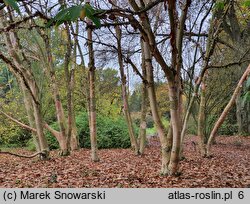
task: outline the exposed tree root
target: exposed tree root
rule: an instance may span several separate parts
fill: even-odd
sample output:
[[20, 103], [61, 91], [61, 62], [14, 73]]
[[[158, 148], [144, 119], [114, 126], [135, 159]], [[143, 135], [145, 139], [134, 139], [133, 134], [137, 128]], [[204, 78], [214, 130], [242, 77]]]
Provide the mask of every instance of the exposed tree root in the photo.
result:
[[37, 156], [37, 155], [41, 155], [39, 156], [43, 157], [47, 155], [46, 151], [43, 151], [35, 153], [31, 155], [23, 155], [10, 152], [4, 151], [3, 152], [0, 148], [0, 154], [6, 154], [19, 157], [24, 158], [33, 158]]

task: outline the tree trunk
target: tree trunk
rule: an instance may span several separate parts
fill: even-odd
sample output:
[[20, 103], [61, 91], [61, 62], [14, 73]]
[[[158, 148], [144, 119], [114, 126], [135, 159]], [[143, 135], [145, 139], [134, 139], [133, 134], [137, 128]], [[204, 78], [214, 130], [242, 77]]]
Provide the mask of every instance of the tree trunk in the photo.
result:
[[173, 83], [169, 81], [169, 88], [170, 108], [171, 119], [173, 139], [171, 154], [170, 161], [168, 169], [169, 169], [169, 175], [174, 175], [178, 173], [178, 166], [180, 158], [181, 142], [181, 130], [180, 126], [181, 120], [179, 110], [179, 85], [178, 80], [180, 79], [175, 79], [178, 81], [174, 83]]
[[[142, 95], [141, 110], [140, 127], [138, 140], [139, 142], [139, 150], [140, 154], [143, 154], [145, 149], [146, 143], [146, 130], [147, 126], [146, 122], [147, 106], [148, 102], [147, 97], [147, 86], [145, 82], [143, 82], [142, 87]], [[145, 60], [145, 59], [142, 60], [142, 66], [143, 76], [145, 79], [146, 75]], [[143, 57], [144, 59], [144, 54]]]
[[41, 106], [34, 102], [34, 99], [32, 102], [34, 110], [34, 115], [36, 127], [38, 137], [41, 150], [42, 151], [45, 153], [42, 156], [41, 154], [41, 159], [47, 159], [49, 156], [49, 149], [47, 141], [44, 135], [43, 128], [43, 121], [41, 112], [40, 107]]
[[136, 155], [140, 154], [139, 153], [139, 150], [135, 135], [134, 131], [133, 124], [129, 110], [128, 103], [127, 95], [126, 90], [126, 88], [123, 82], [121, 83], [123, 83], [122, 87], [123, 103], [123, 110], [125, 117], [128, 128], [130, 138], [131, 146]]
[[[218, 38], [218, 34], [220, 33], [220, 29], [222, 25], [223, 20], [225, 17], [230, 7], [230, 4], [228, 4], [225, 9], [225, 11], [222, 16], [219, 20], [215, 18], [216, 13], [214, 13], [211, 20], [211, 24], [210, 24], [208, 37], [206, 45], [206, 50], [203, 65], [198, 79], [194, 87], [192, 96], [188, 105], [185, 115], [181, 132], [181, 143], [183, 143], [187, 127], [187, 125], [193, 104], [194, 104], [199, 88], [204, 76], [205, 75], [208, 68], [209, 62], [214, 52], [215, 47], [217, 38]], [[201, 21], [200, 33], [202, 28], [205, 18]], [[196, 59], [195, 57], [193, 68], [194, 68]], [[199, 43], [200, 36], [198, 39], [197, 43]], [[196, 56], [197, 51], [196, 47], [195, 56]], [[206, 17], [208, 16], [207, 14]]]
[[[74, 60], [73, 61], [72, 69], [71, 69], [69, 74], [70, 78], [70, 82], [71, 98], [71, 102], [70, 102], [72, 109], [71, 107], [72, 112], [72, 116], [71, 121], [72, 119], [71, 127], [72, 125], [71, 135], [70, 140], [71, 138], [70, 145], [71, 150], [77, 150], [79, 147], [79, 142], [77, 130], [75, 118], [74, 103], [74, 96], [75, 78], [75, 72], [77, 56], [78, 36], [74, 35], [74, 41], [73, 56], [72, 56]], [[78, 34], [79, 30], [79, 26], [77, 22], [76, 25], [76, 29], [75, 33]]]
[[[72, 47], [71, 38], [69, 25], [66, 22], [65, 25], [67, 33], [67, 47], [65, 55], [64, 69], [65, 73], [66, 80], [67, 98], [67, 102], [68, 120], [66, 137], [67, 143], [66, 142], [67, 149], [75, 150], [79, 148], [78, 147], [77, 130], [75, 121], [74, 104], [74, 86], [75, 81], [74, 77], [75, 73], [76, 60], [77, 36], [74, 36], [74, 39], [75, 43], [73, 49], [73, 57], [72, 55], [73, 61], [73, 62], [70, 68], [71, 49]], [[78, 26], [76, 26], [76, 33], [78, 33]]]
[[[223, 26], [224, 30], [232, 40], [233, 46], [235, 48], [233, 51], [234, 60], [238, 60], [241, 56], [243, 52], [241, 52], [247, 48], [244, 38], [244, 34], [243, 36], [240, 23], [236, 13], [235, 6], [237, 4], [233, 4], [230, 8], [227, 16], [228, 18], [223, 21]], [[245, 128], [244, 127], [244, 123], [247, 119], [245, 116], [243, 109], [241, 100], [240, 99], [240, 95], [242, 94], [239, 94], [236, 99], [236, 116], [238, 128], [238, 134], [240, 135], [244, 132]], [[242, 71], [242, 67], [239, 66], [236, 74], [240, 77]]]
[[[71, 49], [72, 47], [71, 38], [69, 26], [66, 22], [65, 25], [65, 27], [67, 35], [67, 37], [66, 50], [64, 60], [64, 69], [66, 81], [67, 99], [67, 104], [68, 120], [66, 132], [66, 145], [65, 149], [68, 149], [69, 151], [71, 144], [70, 146], [72, 135], [72, 123], [74, 115], [73, 104], [73, 97], [74, 77], [74, 68], [70, 67]], [[73, 67], [75, 65], [74, 63]]]
[[249, 135], [250, 133], [250, 102], [248, 102], [247, 107], [247, 112], [248, 114], [247, 119], [247, 130]]
[[171, 152], [171, 144], [168, 139], [167, 135], [167, 131], [165, 129], [159, 114], [157, 102], [156, 97], [154, 82], [153, 68], [152, 63], [152, 57], [150, 52], [148, 43], [144, 41], [143, 44], [142, 48], [143, 52], [142, 52], [145, 56], [145, 61], [147, 80], [148, 84], [147, 85], [148, 96], [151, 110], [154, 122], [160, 139], [161, 145], [162, 160], [161, 173], [163, 175], [167, 175], [169, 172], [168, 166]]
[[97, 139], [96, 122], [96, 116], [95, 99], [95, 71], [94, 71], [90, 69], [89, 73], [89, 77], [90, 99], [90, 108], [89, 112], [90, 118], [89, 116], [90, 120], [89, 122], [90, 128], [91, 148], [91, 155], [92, 161], [96, 162], [100, 160], [99, 159], [97, 152]]
[[[74, 33], [75, 33], [74, 38], [74, 49], [73, 53], [74, 63], [74, 67], [72, 71], [71, 78], [72, 78], [71, 81], [74, 82], [75, 82], [75, 69], [77, 57], [77, 48], [81, 59], [81, 74], [80, 72], [81, 78], [81, 87], [83, 95], [88, 99], [89, 99], [89, 88], [88, 84], [89, 80], [88, 79], [88, 75], [86, 71], [84, 56], [80, 46], [78, 38], [79, 30], [79, 22], [76, 22], [75, 31], [71, 23], [71, 32]], [[71, 147], [71, 150], [75, 150], [79, 148], [79, 136], [77, 132], [77, 130], [75, 118], [75, 113], [73, 108], [72, 127]], [[86, 107], [88, 113], [89, 111], [89, 100], [86, 100]], [[74, 104], [74, 93], [73, 91], [72, 100], [72, 107], [74, 107], [73, 102]], [[74, 89], [74, 85], [75, 85], [73, 82], [72, 86], [72, 90]]]
[[77, 128], [76, 126], [75, 115], [73, 115], [72, 120], [72, 134], [70, 144], [70, 148], [71, 150], [75, 150], [79, 149], [79, 142]]
[[[27, 114], [30, 127], [36, 129], [34, 114], [34, 112], [32, 102], [32, 98], [31, 100], [30, 94], [25, 86], [22, 81], [23, 80], [19, 80], [19, 83], [22, 90], [24, 99], [24, 103]], [[32, 135], [33, 141], [36, 147], [36, 151], [39, 152], [41, 151], [41, 149], [39, 141], [37, 134], [37, 133], [32, 132]]]
[[74, 70], [71, 70], [70, 75], [70, 90], [72, 91], [70, 100], [71, 100], [70, 104], [71, 108], [71, 117], [68, 119], [71, 120], [71, 131], [68, 131], [68, 134], [70, 134], [70, 138], [69, 136], [70, 142], [70, 148], [71, 150], [75, 150], [79, 149], [79, 142], [77, 129], [75, 117], [74, 104], [74, 94], [73, 89], [74, 91], [74, 85], [75, 81], [74, 76], [75, 75]]
[[203, 158], [204, 157], [206, 156], [205, 143], [205, 110], [206, 100], [205, 95], [206, 89], [204, 81], [201, 85], [200, 103], [198, 118], [198, 129], [197, 133], [199, 140], [199, 144], [200, 152]]
[[141, 110], [140, 127], [138, 140], [139, 142], [139, 150], [140, 154], [143, 154], [145, 149], [146, 143], [146, 130], [147, 126], [146, 121], [147, 105], [147, 91], [146, 84], [143, 84], [142, 87], [142, 99]]
[[243, 84], [245, 80], [247, 80], [248, 77], [250, 73], [250, 63], [248, 67], [246, 70], [239, 81], [235, 90], [230, 100], [219, 118], [215, 124], [213, 129], [211, 133], [206, 147], [207, 149], [207, 156], [210, 156], [210, 150], [212, 142], [217, 133], [218, 130], [224, 121], [227, 115], [231, 109], [233, 105], [234, 104], [237, 97], [242, 89]]
[[97, 143], [97, 138], [96, 119], [96, 108], [95, 89], [95, 71], [94, 54], [92, 38], [92, 29], [89, 27], [92, 26], [92, 22], [88, 19], [88, 24], [87, 35], [88, 39], [87, 44], [88, 42], [89, 60], [89, 123], [90, 131], [91, 151], [91, 157], [92, 161], [97, 162], [99, 161]]
[[243, 128], [242, 113], [242, 105], [241, 98], [241, 94], [239, 94], [236, 99], [236, 114], [238, 129], [238, 133], [240, 136], [243, 132]]
[[129, 106], [128, 99], [126, 83], [126, 77], [124, 69], [121, 44], [121, 39], [122, 35], [121, 30], [119, 26], [116, 26], [115, 28], [116, 32], [118, 52], [118, 59], [120, 72], [122, 84], [122, 90], [123, 106], [123, 110], [128, 128], [131, 144], [131, 146], [136, 155], [140, 154], [139, 153], [139, 149], [135, 134], [133, 126], [133, 124], [129, 110]]
[[48, 35], [44, 34], [43, 37], [47, 54], [48, 64], [48, 72], [49, 70], [48, 76], [50, 76], [51, 87], [53, 95], [54, 103], [55, 103], [56, 113], [60, 131], [61, 136], [60, 139], [59, 144], [62, 144], [62, 146], [60, 146], [61, 151], [60, 154], [62, 156], [66, 156], [70, 154], [70, 150], [68, 145], [64, 145], [67, 144], [68, 144], [67, 139], [67, 131], [66, 120], [63, 109], [59, 91], [58, 87], [55, 73], [54, 64], [52, 58], [51, 48]]
[[171, 47], [171, 66], [175, 71], [174, 77], [169, 78], [168, 82], [169, 86], [169, 90], [170, 110], [172, 131], [173, 137], [171, 155], [169, 165], [168, 167], [170, 175], [177, 175], [178, 173], [180, 156], [182, 156], [181, 153], [181, 138], [182, 116], [182, 86], [181, 79], [182, 57], [183, 39], [185, 27], [185, 23], [187, 16], [188, 9], [191, 3], [191, 0], [186, 0], [183, 8], [181, 12], [180, 19], [176, 14], [177, 10], [175, 1], [168, 1], [168, 13], [170, 24], [171, 36], [172, 36], [170, 41]]
[[[15, 32], [10, 31], [8, 32], [4, 32], [4, 41], [6, 45], [8, 52], [12, 59], [10, 60], [2, 55], [1, 57], [9, 66], [11, 70], [18, 78], [27, 89], [32, 99], [32, 104], [34, 112], [34, 117], [37, 135], [41, 151], [45, 152], [41, 155], [41, 159], [47, 159], [49, 156], [49, 150], [47, 142], [43, 132], [43, 121], [41, 111], [41, 107], [39, 99], [39, 89], [36, 83], [35, 78], [31, 70], [32, 70], [31, 63], [27, 58], [20, 44], [20, 40]], [[3, 27], [5, 26], [5, 21], [4, 17], [7, 17], [2, 9], [0, 12], [1, 19], [0, 20], [0, 26]], [[12, 22], [12, 17], [10, 13], [9, 17]]]

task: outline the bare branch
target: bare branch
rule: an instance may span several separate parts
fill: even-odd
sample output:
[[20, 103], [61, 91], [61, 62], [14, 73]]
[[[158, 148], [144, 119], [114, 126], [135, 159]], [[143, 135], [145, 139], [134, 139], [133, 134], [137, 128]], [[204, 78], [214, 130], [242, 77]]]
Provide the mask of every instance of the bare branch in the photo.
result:
[[29, 126], [25, 124], [14, 118], [8, 114], [4, 112], [1, 110], [0, 109], [0, 113], [1, 113], [6, 117], [17, 124], [21, 127], [25, 129], [29, 130], [35, 133], [37, 132], [36, 129]]

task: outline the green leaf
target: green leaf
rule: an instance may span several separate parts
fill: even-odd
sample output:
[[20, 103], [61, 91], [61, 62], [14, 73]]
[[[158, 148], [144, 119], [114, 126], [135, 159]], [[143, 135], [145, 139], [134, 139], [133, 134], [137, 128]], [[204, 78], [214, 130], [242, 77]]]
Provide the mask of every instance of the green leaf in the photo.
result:
[[56, 16], [49, 21], [46, 26], [47, 27], [49, 27], [54, 23], [58, 26], [64, 22], [69, 21], [73, 21], [77, 20], [78, 17], [79, 19], [81, 12], [81, 11], [83, 8], [85, 12], [87, 17], [93, 21], [93, 22], [98, 29], [101, 25], [100, 19], [98, 17], [94, 16], [98, 11], [95, 10], [91, 5], [87, 4], [85, 4], [84, 7], [80, 5], [74, 6], [67, 8], [61, 8], [61, 9]]
[[21, 14], [19, 7], [15, 0], [3, 0], [6, 6], [10, 6], [14, 9], [20, 14]]
[[242, 2], [242, 6], [246, 7], [250, 7], [250, 0], [244, 0], [246, 1]]
[[91, 5], [87, 4], [85, 4], [84, 7], [86, 14], [86, 15], [90, 15], [90, 16], [95, 14], [95, 11]]
[[100, 28], [101, 24], [100, 19], [98, 17], [94, 16], [98, 11], [95, 10], [91, 5], [87, 4], [85, 4], [84, 7], [85, 13], [86, 11], [86, 16], [93, 21], [93, 23], [97, 26], [95, 27]]
[[77, 19], [80, 15], [81, 9], [84, 8], [80, 5], [76, 6], [73, 6], [66, 9], [62, 9], [58, 14], [47, 23], [46, 27], [52, 26], [51, 25], [55, 22], [56, 22], [56, 26], [58, 26], [64, 22], [69, 21], [73, 21], [77, 20]]

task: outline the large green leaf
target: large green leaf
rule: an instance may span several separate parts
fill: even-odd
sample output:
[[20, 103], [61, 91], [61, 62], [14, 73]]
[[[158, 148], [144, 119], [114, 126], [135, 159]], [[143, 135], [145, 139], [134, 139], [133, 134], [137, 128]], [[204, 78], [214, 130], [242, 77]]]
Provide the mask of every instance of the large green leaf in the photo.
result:
[[80, 13], [83, 7], [80, 5], [76, 5], [78, 6], [74, 6], [64, 9], [63, 9], [53, 18], [48, 22], [47, 27], [51, 26], [54, 22], [58, 26], [64, 22], [69, 21], [73, 21], [77, 20], [77, 19], [80, 15]]
[[100, 19], [99, 18], [95, 16], [96, 12], [96, 11], [91, 5], [87, 4], [86, 4], [83, 6], [79, 5], [70, 7], [68, 8], [63, 8], [59, 11], [57, 15], [48, 22], [46, 27], [48, 27], [55, 23], [56, 25], [57, 26], [67, 21], [73, 21], [77, 20], [80, 16], [82, 10], [84, 10], [86, 14], [87, 17], [93, 21], [97, 28], [98, 26], [98, 29], [101, 25]]
[[5, 5], [9, 6], [8, 5], [12, 7], [14, 9], [20, 14], [21, 13], [18, 5], [15, 0], [3, 0], [5, 4]]
[[87, 4], [85, 4], [84, 7], [85, 12], [87, 17], [92, 20], [94, 24], [95, 24], [98, 29], [101, 25], [100, 19], [98, 17], [94, 16], [96, 13], [96, 12], [91, 5]]

